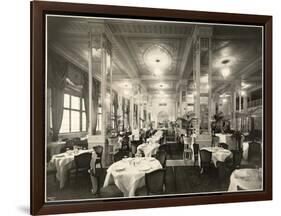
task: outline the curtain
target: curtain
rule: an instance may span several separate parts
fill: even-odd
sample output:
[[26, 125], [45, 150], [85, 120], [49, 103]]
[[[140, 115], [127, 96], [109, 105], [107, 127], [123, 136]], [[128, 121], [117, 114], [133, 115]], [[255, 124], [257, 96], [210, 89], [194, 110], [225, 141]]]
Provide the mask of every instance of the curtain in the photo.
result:
[[51, 92], [52, 114], [52, 118], [53, 138], [52, 136], [53, 141], [57, 141], [59, 133], [61, 126], [63, 116], [64, 96], [64, 90], [66, 82], [66, 78], [67, 74], [68, 66], [67, 62], [57, 55], [53, 54], [49, 59], [48, 74], [48, 83], [51, 88]]
[[88, 80], [88, 75], [84, 75], [84, 80], [82, 94], [83, 99], [84, 97], [84, 102], [86, 117], [86, 131], [88, 131], [89, 125], [89, 95]]
[[117, 120], [118, 122], [118, 111], [117, 113], [118, 109], [118, 94], [115, 92], [113, 92], [114, 97], [113, 101], [114, 113], [113, 112], [114, 118], [114, 125], [116, 128], [116, 130], [118, 130], [117, 125], [118, 125]]
[[92, 95], [92, 130], [93, 134], [96, 134], [97, 126], [98, 109], [99, 103], [98, 105], [99, 93], [99, 88], [100, 86], [98, 81], [94, 79], [93, 78]]
[[[98, 108], [99, 90], [99, 82], [93, 78], [92, 87], [92, 134], [96, 135], [97, 126]], [[88, 132], [89, 124], [89, 120], [90, 122], [89, 115], [89, 103], [88, 80], [85, 75], [84, 79], [83, 92], [83, 96], [85, 103], [86, 120], [87, 122], [86, 127]]]

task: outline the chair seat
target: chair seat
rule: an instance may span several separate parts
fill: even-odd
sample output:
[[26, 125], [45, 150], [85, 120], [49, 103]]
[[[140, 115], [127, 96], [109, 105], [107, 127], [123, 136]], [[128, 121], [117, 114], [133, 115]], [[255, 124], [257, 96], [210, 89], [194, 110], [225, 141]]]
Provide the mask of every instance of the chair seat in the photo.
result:
[[122, 192], [116, 185], [109, 185], [105, 187], [102, 187], [100, 190], [100, 196], [103, 198], [120, 197], [123, 197], [124, 196]]

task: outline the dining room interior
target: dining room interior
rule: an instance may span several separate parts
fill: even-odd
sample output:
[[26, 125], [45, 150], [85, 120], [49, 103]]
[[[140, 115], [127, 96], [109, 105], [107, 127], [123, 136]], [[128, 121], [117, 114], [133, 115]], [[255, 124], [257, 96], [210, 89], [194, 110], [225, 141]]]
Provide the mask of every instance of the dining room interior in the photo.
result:
[[254, 26], [130, 19], [46, 15], [46, 78], [45, 111], [45, 156], [46, 202], [78, 200], [140, 198], [150, 196], [165, 196], [216, 193], [242, 193], [246, 191], [258, 191], [263, 189], [263, 152], [266, 144], [263, 140], [263, 27]]

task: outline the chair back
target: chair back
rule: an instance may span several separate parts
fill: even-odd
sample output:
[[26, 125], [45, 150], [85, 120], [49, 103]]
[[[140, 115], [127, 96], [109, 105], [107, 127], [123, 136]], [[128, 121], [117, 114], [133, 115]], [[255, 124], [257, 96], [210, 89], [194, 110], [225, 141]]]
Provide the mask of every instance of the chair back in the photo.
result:
[[74, 149], [74, 144], [73, 140], [69, 140], [69, 139], [64, 142], [66, 142], [64, 146], [61, 148], [60, 153], [62, 153], [66, 152], [67, 149], [72, 150]]
[[158, 153], [157, 151], [155, 158], [159, 161], [163, 168], [167, 167], [166, 166], [166, 152], [162, 150], [159, 151], [158, 149]]
[[88, 149], [88, 141], [86, 138], [85, 140], [81, 140], [76, 142], [76, 145], [82, 148], [87, 149]]
[[92, 153], [88, 152], [85, 152], [87, 153], [84, 153], [77, 155], [74, 157], [76, 168], [77, 169], [85, 168], [89, 169], [90, 167], [90, 165], [92, 157]]
[[82, 139], [80, 137], [76, 137], [71, 140], [75, 143], [74, 144], [76, 144], [76, 142], [78, 142]]
[[158, 151], [163, 151], [167, 152], [169, 146], [167, 145], [169, 144], [163, 144], [159, 146]]
[[183, 138], [184, 150], [187, 150], [189, 147], [190, 145], [191, 147], [192, 139], [191, 137], [187, 137], [183, 136]]
[[103, 152], [103, 146], [97, 145], [99, 146], [94, 146], [93, 148], [98, 157], [101, 157]]
[[261, 143], [255, 142], [250, 142], [249, 145], [248, 156], [248, 160], [250, 163], [254, 163], [256, 165], [260, 166], [261, 164], [261, 159], [262, 161], [261, 156]]
[[203, 167], [209, 165], [210, 165], [212, 156], [212, 153], [204, 149], [202, 150], [200, 150], [200, 159], [201, 167]]
[[242, 158], [242, 151], [236, 150], [231, 150], [231, 151], [233, 155], [233, 167], [236, 168], [240, 166]]
[[194, 155], [198, 155], [199, 151], [199, 144], [195, 143], [194, 142], [193, 147]]
[[224, 149], [228, 149], [228, 145], [225, 143], [219, 143], [218, 146], [224, 148]]
[[113, 155], [113, 159], [115, 163], [116, 162], [122, 160], [125, 156], [129, 157], [129, 151], [118, 151], [117, 153]]
[[213, 136], [212, 139], [212, 146], [218, 146], [219, 142], [219, 137], [217, 136]]
[[163, 188], [165, 176], [165, 169], [159, 169], [152, 172], [148, 173], [145, 174], [145, 182], [148, 194], [160, 194], [163, 192]]

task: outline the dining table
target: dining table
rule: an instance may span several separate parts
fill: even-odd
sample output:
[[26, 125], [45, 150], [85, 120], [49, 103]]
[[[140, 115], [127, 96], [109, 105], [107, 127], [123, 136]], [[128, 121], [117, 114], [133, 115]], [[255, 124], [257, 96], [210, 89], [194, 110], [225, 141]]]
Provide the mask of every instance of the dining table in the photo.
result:
[[[223, 162], [227, 159], [230, 158], [234, 157], [233, 156], [232, 152], [230, 150], [222, 148], [223, 147], [219, 147], [215, 146], [217, 147], [204, 147], [199, 150], [206, 150], [212, 153], [212, 157], [211, 159], [215, 166], [216, 167], [217, 167], [217, 163], [218, 161]], [[200, 152], [198, 157], [199, 167], [200, 165]]]
[[233, 171], [230, 177], [230, 182], [228, 190], [229, 192], [233, 192], [241, 190], [250, 190], [254, 191], [258, 190], [262, 190], [262, 181], [263, 177], [262, 175], [263, 173], [261, 168], [254, 169], [250, 168], [247, 168], [243, 169], [237, 169]]
[[56, 170], [57, 170], [56, 177], [59, 182], [60, 189], [64, 188], [65, 184], [67, 181], [68, 175], [68, 171], [75, 167], [75, 156], [77, 156], [77, 155], [89, 152], [92, 153], [92, 159], [90, 165], [91, 169], [95, 172], [95, 161], [97, 157], [97, 156], [94, 150], [84, 149], [76, 149], [72, 150], [69, 150], [63, 153], [53, 155], [49, 163], [54, 166], [55, 166]]
[[152, 157], [138, 157], [134, 158], [125, 158], [119, 161], [114, 163], [108, 168], [104, 183], [104, 187], [114, 183], [123, 193], [125, 197], [134, 197], [136, 189], [145, 186], [145, 174], [162, 168], [162, 166], [158, 160]]
[[233, 135], [231, 134], [226, 134], [220, 133], [216, 133], [216, 136], [219, 137], [219, 141], [220, 143], [224, 143], [228, 144], [227, 141], [227, 137], [231, 137]]
[[160, 145], [159, 143], [144, 143], [140, 145], [137, 148], [137, 153], [140, 154], [143, 152], [145, 157], [152, 157], [150, 156], [155, 155]]

